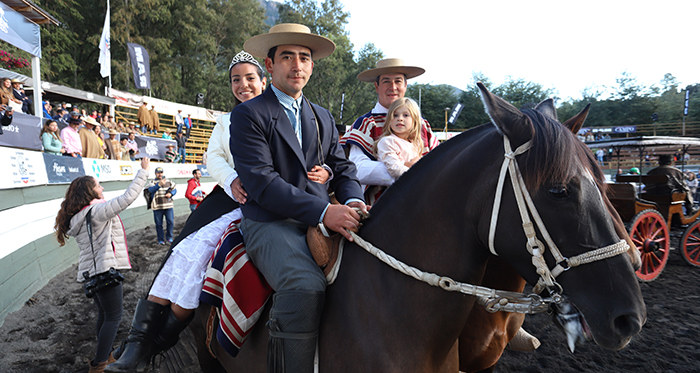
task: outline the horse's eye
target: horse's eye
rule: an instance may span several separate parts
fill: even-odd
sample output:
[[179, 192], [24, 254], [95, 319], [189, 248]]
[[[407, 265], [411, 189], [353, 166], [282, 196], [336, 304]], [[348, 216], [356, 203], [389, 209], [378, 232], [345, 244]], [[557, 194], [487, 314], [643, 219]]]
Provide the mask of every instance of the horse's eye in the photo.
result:
[[558, 199], [566, 198], [569, 196], [569, 192], [566, 186], [562, 185], [556, 185], [558, 186], [554, 186], [550, 187], [548, 191], [551, 196], [555, 198], [560, 198]]

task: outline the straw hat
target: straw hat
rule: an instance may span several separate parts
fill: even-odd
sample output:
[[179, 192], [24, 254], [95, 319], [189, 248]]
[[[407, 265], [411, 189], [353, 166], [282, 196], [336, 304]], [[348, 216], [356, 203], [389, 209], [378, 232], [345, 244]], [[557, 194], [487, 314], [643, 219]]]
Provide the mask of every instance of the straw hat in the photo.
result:
[[109, 131], [109, 135], [114, 135], [112, 134], [116, 135], [119, 134], [116, 130], [110, 129]]
[[167, 143], [166, 148], [172, 148], [170, 147], [175, 148], [175, 145], [173, 144], [168, 144]]
[[389, 73], [401, 73], [405, 75], [407, 80], [421, 75], [426, 71], [422, 68], [414, 66], [406, 66], [403, 60], [398, 58], [387, 58], [377, 62], [377, 67], [375, 68], [364, 71], [357, 75], [357, 79], [364, 82], [373, 82], [381, 75]]
[[256, 57], [261, 58], [266, 58], [268, 53], [271, 48], [281, 45], [299, 45], [309, 48], [312, 52], [312, 56], [313, 60], [319, 60], [332, 54], [335, 49], [335, 44], [329, 39], [318, 35], [312, 34], [309, 28], [304, 25], [292, 23], [285, 23], [272, 26], [268, 33], [254, 36], [246, 41], [243, 46], [244, 50]]
[[84, 122], [91, 124], [94, 126], [99, 125], [95, 119], [89, 116], [85, 116], [87, 117], [84, 117]]

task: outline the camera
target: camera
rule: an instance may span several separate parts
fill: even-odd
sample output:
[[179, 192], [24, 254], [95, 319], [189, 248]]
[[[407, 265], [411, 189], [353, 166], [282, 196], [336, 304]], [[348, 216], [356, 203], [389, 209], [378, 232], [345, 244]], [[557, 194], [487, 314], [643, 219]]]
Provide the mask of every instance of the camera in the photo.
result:
[[94, 297], [96, 293], [105, 288], [115, 286], [124, 280], [124, 276], [115, 268], [111, 267], [108, 272], [106, 272], [90, 277], [88, 271], [83, 272], [83, 277], [85, 278], [84, 287], [85, 295], [89, 298]]

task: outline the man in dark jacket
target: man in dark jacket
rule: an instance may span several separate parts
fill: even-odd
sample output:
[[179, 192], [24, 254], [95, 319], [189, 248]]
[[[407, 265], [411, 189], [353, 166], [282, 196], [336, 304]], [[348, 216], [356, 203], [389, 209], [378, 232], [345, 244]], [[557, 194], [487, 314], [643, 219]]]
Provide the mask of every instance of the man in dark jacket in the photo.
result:
[[659, 166], [647, 172], [647, 175], [666, 175], [669, 177], [667, 183], [650, 183], [645, 186], [645, 191], [650, 194], [659, 195], [669, 195], [675, 192], [682, 192], [686, 194], [685, 203], [687, 215], [693, 214], [696, 210], [694, 206], [693, 196], [685, 182], [685, 177], [682, 171], [672, 166], [672, 159], [671, 155], [659, 155]]

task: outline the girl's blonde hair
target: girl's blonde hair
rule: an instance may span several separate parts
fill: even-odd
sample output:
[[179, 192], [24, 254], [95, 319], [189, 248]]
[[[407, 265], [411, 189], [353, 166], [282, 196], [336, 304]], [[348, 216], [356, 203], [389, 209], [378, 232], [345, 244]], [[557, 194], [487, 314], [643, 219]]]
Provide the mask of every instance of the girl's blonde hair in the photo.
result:
[[[389, 107], [385, 124], [383, 125], [381, 138], [392, 134], [391, 126], [390, 124], [394, 117], [394, 112], [405, 105], [412, 117], [413, 126], [409, 130], [406, 140], [413, 144], [419, 155], [423, 153], [424, 144], [421, 135], [421, 131], [422, 123], [420, 109], [417, 103], [413, 99], [404, 97], [396, 100]], [[376, 140], [374, 146], [376, 151], [376, 145], [380, 139]]]

